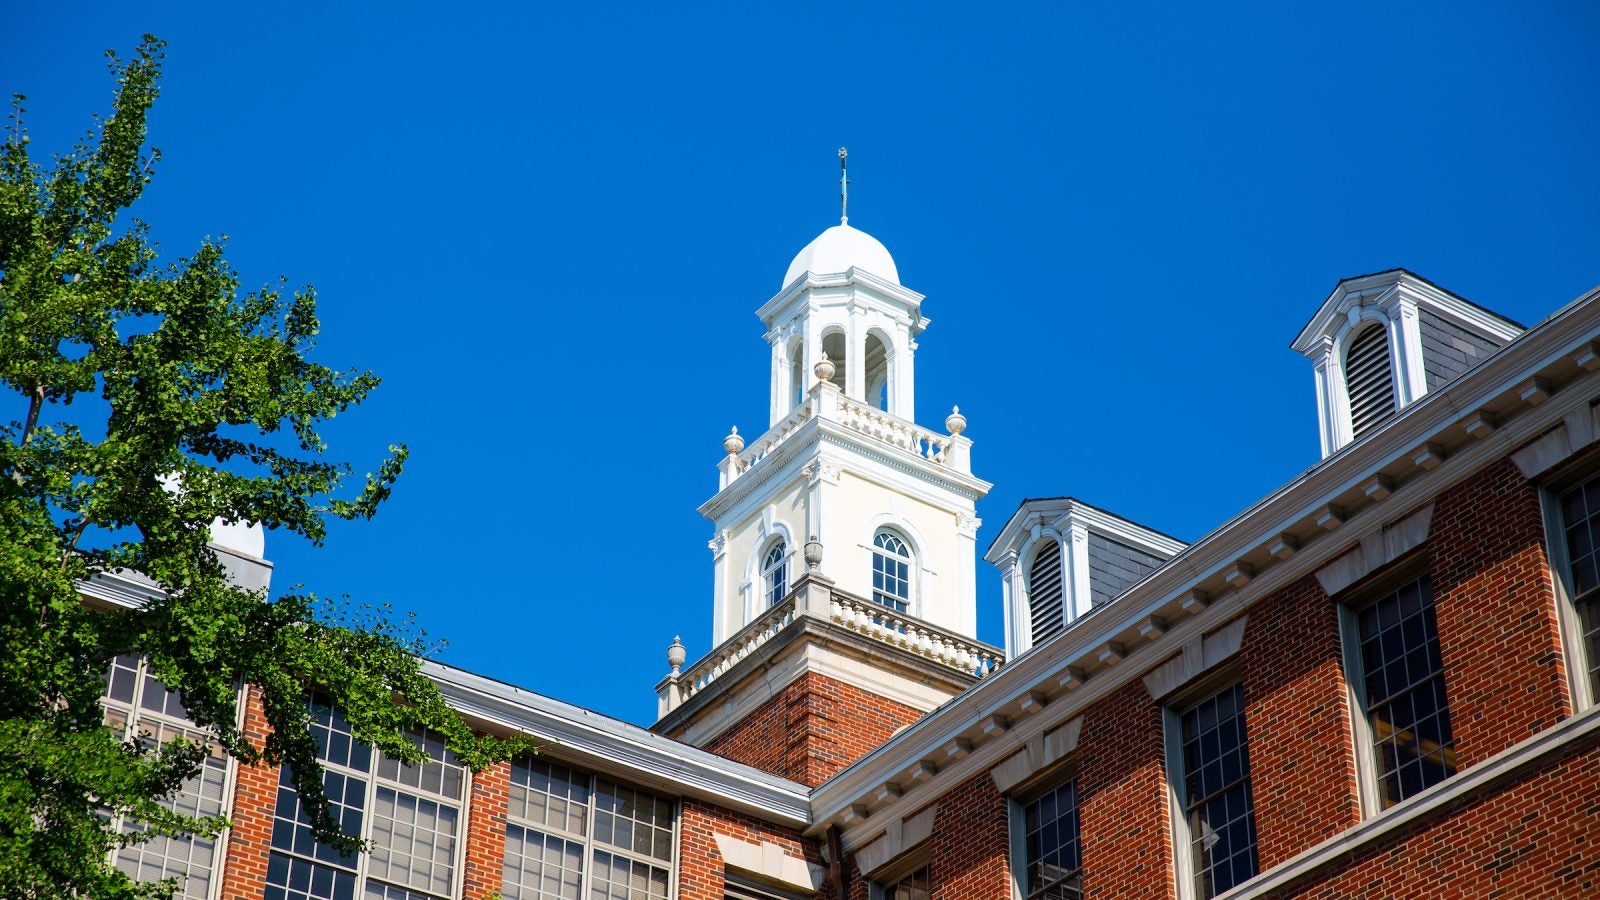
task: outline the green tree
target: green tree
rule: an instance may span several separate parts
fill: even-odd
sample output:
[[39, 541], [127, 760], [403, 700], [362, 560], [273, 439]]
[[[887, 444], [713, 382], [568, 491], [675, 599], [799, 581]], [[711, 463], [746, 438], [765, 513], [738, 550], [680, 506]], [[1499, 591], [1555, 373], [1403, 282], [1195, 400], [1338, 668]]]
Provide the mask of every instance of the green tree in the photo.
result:
[[[141, 654], [217, 745], [246, 765], [291, 765], [295, 784], [323, 840], [351, 848], [329, 815], [307, 716], [307, 692], [320, 689], [349, 717], [359, 738], [393, 756], [416, 762], [422, 756], [405, 732], [422, 726], [439, 733], [467, 766], [477, 769], [527, 748], [526, 741], [476, 737], [419, 669], [425, 638], [383, 616], [331, 617], [312, 595], [268, 596], [230, 583], [207, 541], [212, 520], [255, 523], [321, 543], [329, 519], [366, 519], [389, 494], [406, 454], [396, 446], [360, 489], [339, 496], [350, 465], [327, 459], [319, 425], [362, 400], [379, 382], [371, 373], [338, 371], [309, 359], [318, 327], [313, 291], [270, 287], [243, 293], [219, 243], [206, 240], [190, 257], [165, 265], [142, 222], [117, 222], [150, 181], [158, 151], [146, 148], [146, 114], [157, 95], [163, 43], [147, 35], [130, 60], [108, 53], [117, 82], [113, 109], [75, 149], [44, 167], [30, 158], [20, 95], [0, 155], [0, 385], [16, 393], [15, 420], [0, 426], [0, 897], [166, 897], [176, 884], [136, 885], [107, 863], [111, 849], [150, 834], [216, 834], [226, 822], [178, 815], [162, 804], [199, 768], [203, 748], [179, 740], [161, 745], [125, 741], [103, 723], [99, 701], [108, 664], [118, 654]], [[115, 569], [142, 573], [163, 588], [163, 596], [135, 610], [86, 606], [79, 584]], [[258, 749], [237, 728], [237, 689], [242, 682], [258, 687], [273, 734]], [[147, 823], [145, 835], [122, 835], [110, 829], [108, 813]]]

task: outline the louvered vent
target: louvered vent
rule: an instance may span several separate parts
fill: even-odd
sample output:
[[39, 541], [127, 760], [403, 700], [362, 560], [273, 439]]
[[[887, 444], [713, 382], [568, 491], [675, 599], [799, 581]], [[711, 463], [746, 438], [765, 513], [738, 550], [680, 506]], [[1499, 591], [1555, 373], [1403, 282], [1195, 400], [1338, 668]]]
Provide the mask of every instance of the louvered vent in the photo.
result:
[[1062, 630], [1064, 622], [1063, 579], [1060, 544], [1054, 540], [1047, 540], [1040, 547], [1030, 567], [1028, 579], [1032, 642], [1035, 646]]
[[1350, 406], [1353, 437], [1358, 438], [1395, 412], [1392, 369], [1389, 356], [1386, 329], [1380, 326], [1370, 326], [1359, 334], [1350, 344], [1346, 356], [1345, 376]]

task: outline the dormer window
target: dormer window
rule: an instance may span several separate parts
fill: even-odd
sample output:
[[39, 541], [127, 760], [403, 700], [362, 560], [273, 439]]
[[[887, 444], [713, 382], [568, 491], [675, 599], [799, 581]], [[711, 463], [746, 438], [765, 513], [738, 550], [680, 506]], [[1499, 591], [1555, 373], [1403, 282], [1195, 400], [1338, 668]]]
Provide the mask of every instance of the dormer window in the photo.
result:
[[1291, 345], [1315, 364], [1322, 450], [1325, 457], [1372, 431], [1429, 393], [1441, 390], [1519, 335], [1524, 328], [1406, 271], [1397, 269], [1341, 281]]
[[1344, 369], [1353, 437], [1358, 438], [1377, 424], [1391, 416], [1395, 410], [1394, 380], [1388, 347], [1387, 329], [1377, 324], [1369, 324], [1364, 327], [1350, 343], [1346, 352]]
[[1065, 620], [1064, 585], [1061, 546], [1057, 539], [1050, 537], [1040, 542], [1028, 571], [1028, 592], [1032, 643], [1037, 645], [1063, 629]]

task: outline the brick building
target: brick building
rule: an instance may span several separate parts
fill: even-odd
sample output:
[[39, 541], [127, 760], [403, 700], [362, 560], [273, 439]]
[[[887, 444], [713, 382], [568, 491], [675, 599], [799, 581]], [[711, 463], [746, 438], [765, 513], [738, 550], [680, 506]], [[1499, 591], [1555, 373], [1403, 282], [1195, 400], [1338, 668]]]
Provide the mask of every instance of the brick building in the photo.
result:
[[[772, 349], [771, 430], [751, 441], [730, 433], [717, 494], [700, 509], [713, 523], [715, 649], [691, 666], [675, 644], [659, 691], [661, 719], [647, 730], [462, 670], [428, 666], [452, 703], [483, 730], [543, 737], [546, 753], [470, 774], [436, 746], [434, 765], [396, 766], [352, 742], [336, 710], [319, 710], [330, 787], [349, 830], [373, 840], [374, 852], [344, 859], [310, 843], [279, 773], [215, 761], [179, 801], [232, 816], [234, 827], [217, 842], [150, 841], [118, 862], [141, 875], [180, 874], [191, 898], [782, 898], [1439, 897], [1600, 896], [1600, 317], [1597, 291], [1525, 329], [1399, 269], [1342, 281], [1293, 343], [1314, 365], [1324, 459], [1190, 546], [1072, 497], [1026, 500], [983, 555], [1001, 570], [1006, 648], [975, 639], [976, 501], [985, 495], [958, 410], [939, 432], [911, 423], [915, 338], [929, 323], [881, 243], [843, 223], [804, 248], [760, 314]], [[126, 727], [183, 728], [182, 708], [130, 658], [113, 674], [107, 711]], [[107, 577], [86, 590], [103, 602], [138, 602], [140, 583]], [[262, 577], [259, 545], [229, 550], [244, 577]], [[247, 704], [247, 726], [260, 733], [259, 710]]]

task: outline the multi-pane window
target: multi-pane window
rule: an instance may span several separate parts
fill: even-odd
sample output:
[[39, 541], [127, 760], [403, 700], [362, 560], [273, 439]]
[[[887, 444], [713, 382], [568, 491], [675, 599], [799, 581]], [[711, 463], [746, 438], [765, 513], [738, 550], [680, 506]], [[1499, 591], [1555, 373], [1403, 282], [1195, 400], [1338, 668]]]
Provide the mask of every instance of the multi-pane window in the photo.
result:
[[1355, 613], [1359, 642], [1364, 706], [1374, 744], [1381, 805], [1389, 807], [1455, 774], [1456, 766], [1432, 592], [1428, 579], [1420, 578], [1390, 592]]
[[[164, 804], [175, 812], [194, 817], [218, 816], [226, 813], [226, 790], [229, 760], [223, 751], [190, 721], [178, 695], [170, 691], [150, 672], [146, 661], [138, 655], [120, 655], [112, 662], [102, 703], [107, 725], [123, 737], [151, 747], [179, 738], [207, 746], [208, 752], [198, 773]], [[117, 849], [114, 863], [131, 878], [143, 882], [172, 878], [180, 879], [177, 896], [189, 900], [206, 900], [217, 877], [217, 839], [154, 835], [143, 841]], [[118, 816], [112, 824], [125, 835], [145, 830], [142, 822]]]
[[512, 764], [507, 820], [502, 895], [507, 900], [663, 900], [668, 896], [673, 848], [673, 805], [669, 800], [545, 760], [522, 758]]
[[930, 866], [925, 863], [913, 871], [884, 886], [882, 890], [882, 900], [930, 900], [932, 886]]
[[762, 571], [762, 582], [767, 606], [775, 605], [786, 595], [788, 586], [788, 558], [786, 544], [780, 541], [771, 547], [763, 558]]
[[1561, 494], [1559, 499], [1567, 565], [1568, 589], [1577, 612], [1584, 650], [1584, 665], [1591, 688], [1591, 695], [1600, 698], [1600, 477], [1596, 477]]
[[1024, 807], [1023, 839], [1025, 860], [1024, 900], [1082, 900], [1081, 849], [1079, 839], [1079, 819], [1076, 780], [1071, 780], [1044, 794]]
[[878, 531], [875, 536], [872, 562], [873, 600], [898, 612], [907, 612], [909, 605], [911, 552], [903, 539], [889, 531]]
[[325, 703], [312, 702], [312, 730], [325, 771], [323, 781], [333, 816], [345, 834], [370, 841], [370, 853], [344, 854], [315, 840], [287, 768], [280, 772], [265, 900], [351, 900], [358, 895], [369, 900], [416, 900], [454, 896], [460, 833], [464, 822], [465, 771], [438, 737], [423, 732], [412, 739], [428, 753], [429, 761], [419, 765], [402, 764], [354, 740], [348, 720]]
[[1258, 871], [1255, 826], [1246, 739], [1242, 692], [1237, 683], [1189, 708], [1180, 715], [1182, 777], [1176, 781], [1180, 784], [1196, 897], [1213, 897], [1253, 877]]

